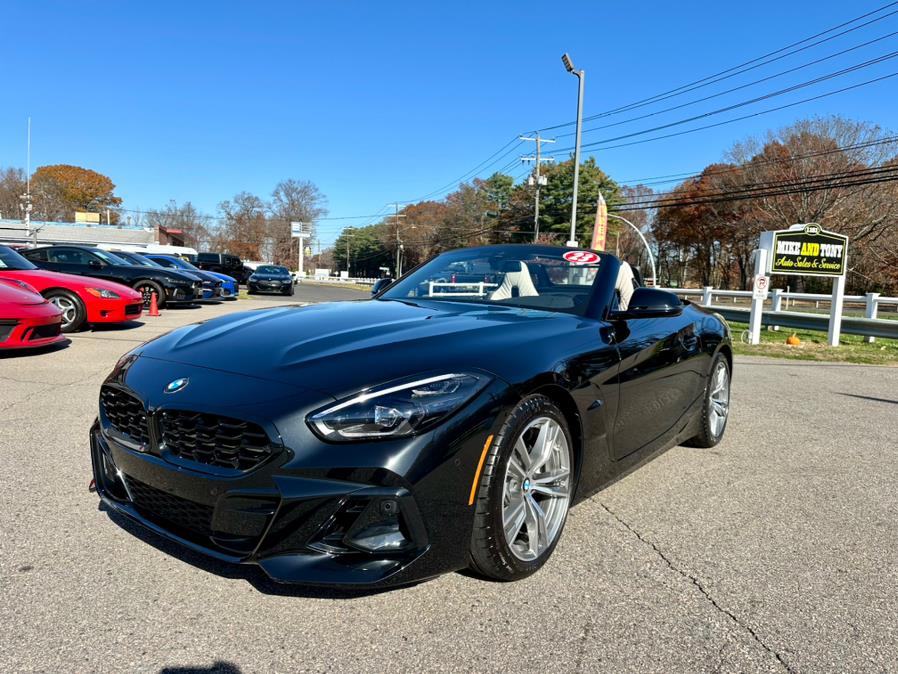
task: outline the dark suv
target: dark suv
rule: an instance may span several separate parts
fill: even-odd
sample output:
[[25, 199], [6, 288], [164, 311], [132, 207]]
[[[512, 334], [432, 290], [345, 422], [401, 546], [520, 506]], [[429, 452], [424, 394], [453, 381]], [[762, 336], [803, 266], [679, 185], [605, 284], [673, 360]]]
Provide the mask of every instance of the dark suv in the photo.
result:
[[155, 292], [159, 308], [169, 302], [191, 302], [202, 297], [203, 292], [202, 281], [173, 270], [152, 267], [136, 266], [121, 259], [114, 254], [95, 247], [72, 245], [54, 245], [22, 251], [23, 256], [40, 268], [52, 271], [86, 276], [108, 280], [132, 287], [142, 294], [145, 307], [150, 305], [151, 297]]
[[231, 276], [241, 283], [246, 283], [247, 277], [243, 263], [239, 256], [225, 253], [218, 253], [204, 252], [198, 254], [192, 262], [198, 267], [203, 270], [225, 274]]

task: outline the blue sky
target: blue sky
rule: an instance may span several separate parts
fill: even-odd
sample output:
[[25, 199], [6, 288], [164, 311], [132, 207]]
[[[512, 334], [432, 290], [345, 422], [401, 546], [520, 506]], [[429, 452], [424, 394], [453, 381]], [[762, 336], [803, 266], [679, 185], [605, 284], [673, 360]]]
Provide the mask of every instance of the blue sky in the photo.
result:
[[[585, 116], [648, 97], [736, 65], [873, 10], [887, 3], [811, 1], [597, 3], [593, 2], [268, 2], [57, 2], [5, 0], [2, 14], [6, 28], [0, 50], [4, 84], [0, 118], [0, 166], [24, 166], [26, 117], [33, 117], [32, 166], [68, 162], [109, 174], [129, 209], [144, 209], [189, 199], [204, 212], [215, 213], [219, 202], [244, 189], [266, 197], [280, 178], [312, 179], [327, 196], [332, 218], [381, 212], [387, 203], [415, 199], [453, 181], [494, 153], [517, 134], [575, 118], [576, 79], [564, 71], [559, 57], [566, 50], [586, 73]], [[759, 117], [677, 138], [596, 152], [598, 163], [618, 181], [699, 169], [717, 159], [736, 140], [815, 114], [838, 113], [898, 130], [898, 77], [873, 85]], [[846, 55], [704, 103], [584, 135], [584, 143], [661, 124], [731, 104], [898, 50], [898, 35]], [[897, 31], [898, 14], [814, 48], [711, 87], [601, 122], [619, 121], [742, 84]], [[711, 123], [772, 107], [898, 71], [898, 58], [817, 85], [708, 119]], [[366, 219], [325, 221], [318, 225], [323, 246], [346, 224], [365, 224]], [[520, 148], [484, 172], [503, 167], [528, 148]]]

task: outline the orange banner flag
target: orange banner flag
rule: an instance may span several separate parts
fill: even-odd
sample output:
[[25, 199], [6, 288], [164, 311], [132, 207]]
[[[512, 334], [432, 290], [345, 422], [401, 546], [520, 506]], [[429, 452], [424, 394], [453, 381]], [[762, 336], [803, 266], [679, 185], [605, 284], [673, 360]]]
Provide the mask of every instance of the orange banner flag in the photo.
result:
[[601, 194], [599, 194], [596, 216], [591, 245], [592, 250], [605, 251], [607, 235], [608, 211], [606, 202]]

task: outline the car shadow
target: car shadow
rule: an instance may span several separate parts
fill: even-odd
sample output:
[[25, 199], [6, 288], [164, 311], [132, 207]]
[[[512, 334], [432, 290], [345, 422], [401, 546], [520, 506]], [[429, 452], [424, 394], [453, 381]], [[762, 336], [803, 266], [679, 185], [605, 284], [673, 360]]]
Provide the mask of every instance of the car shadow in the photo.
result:
[[898, 400], [877, 397], [864, 395], [841, 392], [836, 392], [837, 395], [859, 399], [864, 400], [891, 404], [898, 405]]
[[14, 348], [0, 349], [0, 359], [34, 357], [66, 349], [71, 344], [71, 340], [67, 338], [60, 342], [42, 347], [20, 348]]
[[208, 667], [186, 666], [166, 666], [159, 669], [159, 674], [243, 674], [243, 670], [236, 664], [228, 661], [220, 660], [216, 660]]
[[101, 501], [98, 507], [118, 526], [139, 540], [176, 559], [201, 570], [225, 578], [246, 581], [261, 593], [266, 595], [318, 599], [355, 599], [384, 593], [396, 588], [360, 589], [286, 584], [274, 582], [257, 566], [228, 563], [199, 553], [157, 534], [119, 513], [105, 506]]
[[133, 320], [114, 323], [104, 323], [90, 324], [89, 331], [95, 333], [124, 331], [139, 328], [146, 324], [140, 320]]
[[160, 311], [182, 311], [202, 309], [204, 305], [197, 301], [196, 302], [184, 303], [179, 303], [175, 304], [167, 303], [164, 308], [160, 309]]

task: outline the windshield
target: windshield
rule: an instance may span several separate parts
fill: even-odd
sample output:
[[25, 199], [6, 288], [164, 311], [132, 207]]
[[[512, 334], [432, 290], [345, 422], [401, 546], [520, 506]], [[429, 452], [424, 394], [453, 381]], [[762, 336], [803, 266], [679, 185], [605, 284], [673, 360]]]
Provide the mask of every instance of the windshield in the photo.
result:
[[91, 249], [91, 252], [99, 258], [108, 264], [113, 265], [135, 266], [134, 263], [116, 255], [110, 252], [99, 249]]
[[17, 270], [34, 270], [38, 268], [35, 265], [12, 249], [6, 246], [0, 246], [0, 269]]
[[165, 257], [165, 261], [171, 264], [171, 266], [181, 269], [194, 270], [199, 270], [194, 265], [180, 258], [174, 256], [170, 257]]
[[411, 273], [380, 296], [384, 299], [426, 298], [430, 300], [483, 303], [516, 306], [578, 314], [584, 313], [589, 302], [594, 281], [604, 256], [590, 251], [535, 245], [506, 245], [453, 251], [440, 255]]
[[159, 268], [164, 268], [162, 265], [151, 259], [139, 254], [131, 254], [132, 259], [134, 259], [137, 264]]
[[265, 265], [257, 267], [256, 273], [266, 274], [273, 275], [288, 275], [289, 273], [287, 269], [282, 266]]

